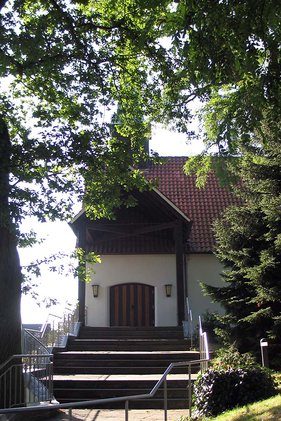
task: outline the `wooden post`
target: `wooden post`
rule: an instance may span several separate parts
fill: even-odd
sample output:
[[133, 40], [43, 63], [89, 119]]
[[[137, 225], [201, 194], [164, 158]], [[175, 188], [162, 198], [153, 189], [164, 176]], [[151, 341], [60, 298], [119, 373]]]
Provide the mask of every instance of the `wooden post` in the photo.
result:
[[176, 267], [177, 289], [177, 296], [178, 326], [182, 326], [182, 322], [185, 318], [185, 313], [184, 309], [185, 303], [185, 290], [184, 283], [185, 279], [184, 272], [184, 256], [183, 233], [183, 224], [181, 221], [177, 221], [175, 228], [175, 243], [176, 263]]
[[[79, 310], [79, 315], [78, 313], [79, 320], [78, 320], [84, 327], [85, 323], [85, 297], [86, 289], [85, 280], [83, 279], [79, 279], [78, 282], [78, 294]], [[78, 247], [84, 249], [82, 250], [86, 251], [86, 225], [82, 224], [79, 231], [78, 246]]]

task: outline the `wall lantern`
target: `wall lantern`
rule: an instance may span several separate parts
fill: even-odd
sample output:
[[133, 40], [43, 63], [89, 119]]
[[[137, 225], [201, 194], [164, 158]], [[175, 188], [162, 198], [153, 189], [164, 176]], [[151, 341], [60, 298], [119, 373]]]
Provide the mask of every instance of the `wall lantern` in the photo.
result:
[[172, 285], [170, 284], [166, 284], [164, 285], [165, 289], [166, 297], [171, 297], [172, 287]]
[[92, 287], [93, 297], [96, 297], [94, 298], [98, 297], [99, 289], [99, 285], [95, 284], [93, 284]]

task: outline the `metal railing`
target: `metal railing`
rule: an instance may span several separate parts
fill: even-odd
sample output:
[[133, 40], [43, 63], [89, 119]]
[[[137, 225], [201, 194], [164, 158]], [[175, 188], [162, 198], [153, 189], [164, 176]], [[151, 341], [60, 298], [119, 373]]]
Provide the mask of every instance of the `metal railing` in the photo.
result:
[[50, 330], [44, 339], [44, 343], [48, 343], [52, 347], [66, 347], [67, 336], [72, 335], [76, 336], [79, 329], [78, 316], [78, 308], [73, 311], [66, 309], [70, 311], [64, 313], [62, 317], [54, 314], [48, 314], [51, 319], [50, 324], [51, 328]]
[[129, 402], [134, 400], [149, 399], [153, 397], [161, 386], [163, 383], [164, 389], [164, 396], [163, 400], [164, 410], [163, 408], [164, 416], [164, 421], [167, 421], [168, 409], [168, 395], [167, 376], [170, 374], [174, 367], [187, 366], [188, 370], [188, 387], [187, 394], [189, 406], [189, 418], [192, 414], [192, 365], [200, 366], [203, 360], [199, 359], [199, 360], [171, 363], [158, 381], [149, 393], [136, 395], [129, 395], [121, 397], [100, 399], [76, 402], [72, 402], [63, 404], [54, 404], [46, 406], [42, 406], [18, 408], [0, 409], [0, 414], [19, 413], [23, 413], [35, 411], [39, 411], [39, 412], [47, 410], [68, 409], [69, 411], [69, 420], [72, 420], [72, 408], [91, 408], [97, 405], [120, 402], [125, 402], [125, 421], [129, 421]]
[[187, 338], [189, 338], [191, 343], [191, 347], [193, 347], [193, 337], [194, 333], [193, 328], [193, 316], [189, 301], [188, 297], [186, 297], [185, 308], [185, 319], [183, 322], [184, 337]]
[[[167, 377], [172, 371], [174, 367], [187, 366], [188, 382], [187, 394], [188, 396], [189, 416], [191, 419], [192, 411], [192, 367], [196, 365], [200, 367], [201, 371], [207, 369], [210, 358], [206, 331], [203, 333], [201, 319], [199, 318], [200, 357], [201, 358], [197, 360], [171, 363], [158, 381], [148, 394], [130, 395], [114, 398], [108, 398], [76, 402], [72, 402], [64, 404], [52, 404], [47, 406], [38, 406], [19, 408], [13, 408], [13, 402], [9, 401], [9, 405], [0, 410], [0, 414], [5, 414], [23, 412], [64, 409], [69, 409], [69, 420], [72, 420], [72, 408], [87, 408], [102, 404], [121, 402], [125, 402], [125, 421], [129, 421], [129, 402], [133, 400], [148, 399], [152, 398], [163, 384], [164, 398], [163, 396], [164, 414], [164, 421], [167, 421], [168, 403], [168, 392]], [[36, 402], [48, 401], [51, 403], [53, 399], [53, 377], [52, 364], [50, 358], [51, 354], [37, 355], [19, 355], [14, 357], [22, 360], [21, 364], [17, 364], [13, 366], [9, 366], [5, 373], [0, 376], [0, 396], [3, 394], [11, 395], [11, 389], [8, 390], [6, 385], [2, 391], [1, 388], [3, 377], [13, 377], [13, 371], [15, 366], [19, 367], [19, 373], [22, 373], [25, 389], [25, 399], [24, 404], [30, 405]], [[49, 358], [50, 363], [45, 364], [46, 369], [39, 367], [40, 363], [40, 358]], [[29, 391], [36, 390], [36, 387], [31, 388], [32, 378], [37, 387], [37, 394]], [[11, 359], [0, 367], [0, 374], [4, 365], [10, 363]], [[35, 362], [31, 359], [35, 357]], [[34, 395], [37, 395], [35, 400]]]
[[53, 399], [53, 366], [51, 360], [51, 354], [38, 354], [34, 355], [28, 354], [20, 354], [13, 356], [0, 366], [0, 400], [2, 408], [11, 408], [22, 405], [33, 405], [38, 404], [41, 402], [51, 402]]
[[208, 369], [208, 361], [210, 360], [210, 356], [208, 342], [207, 333], [203, 331], [201, 318], [199, 315], [199, 344], [200, 360], [202, 361], [201, 366], [201, 372], [202, 372]]
[[50, 353], [46, 346], [39, 340], [37, 336], [36, 336], [28, 329], [22, 329], [22, 349], [24, 354], [28, 354], [33, 355], [42, 354], [49, 355]]
[[24, 331], [30, 333], [35, 338], [39, 340], [42, 346], [49, 350], [55, 347], [64, 347], [66, 343], [67, 336], [72, 335], [76, 336], [79, 329], [78, 316], [78, 307], [74, 310], [66, 308], [64, 314], [61, 316], [54, 314], [49, 313], [47, 318], [45, 322], [42, 326], [40, 330], [33, 329], [29, 328], [25, 328]]

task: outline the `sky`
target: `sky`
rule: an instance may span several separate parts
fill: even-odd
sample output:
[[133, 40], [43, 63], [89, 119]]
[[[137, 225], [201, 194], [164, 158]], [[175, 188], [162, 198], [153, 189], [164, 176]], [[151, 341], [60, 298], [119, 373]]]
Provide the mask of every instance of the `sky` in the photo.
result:
[[[60, 303], [47, 309], [44, 304], [39, 304], [29, 295], [23, 295], [21, 311], [22, 319], [22, 323], [43, 323], [62, 316], [64, 312], [73, 308], [77, 302], [78, 286], [77, 281], [70, 273], [64, 273], [60, 275], [55, 272], [51, 272], [43, 269], [41, 278], [35, 279], [39, 284], [38, 291], [41, 301], [45, 297], [49, 297], [56, 298]], [[37, 232], [40, 237], [46, 239], [43, 243], [27, 249], [19, 250], [22, 267], [32, 260], [45, 257], [58, 252], [69, 254], [75, 250], [76, 238], [67, 222], [43, 223], [40, 224], [33, 220], [29, 220], [24, 223], [25, 230], [32, 228]], [[153, 130], [149, 147], [161, 156], [190, 156], [199, 153], [203, 148], [203, 144], [199, 142], [187, 145], [185, 135], [171, 132], [163, 128], [157, 127]]]

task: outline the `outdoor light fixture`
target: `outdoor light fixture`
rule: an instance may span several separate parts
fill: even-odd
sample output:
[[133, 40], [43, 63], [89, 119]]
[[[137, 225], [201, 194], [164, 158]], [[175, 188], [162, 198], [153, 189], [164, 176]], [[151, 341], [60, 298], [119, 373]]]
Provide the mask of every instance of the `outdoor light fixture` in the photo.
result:
[[95, 284], [92, 285], [93, 297], [97, 298], [95, 297], [98, 297], [99, 289], [99, 285]]
[[166, 284], [164, 285], [165, 289], [166, 297], [171, 297], [172, 287], [172, 285], [170, 284]]

